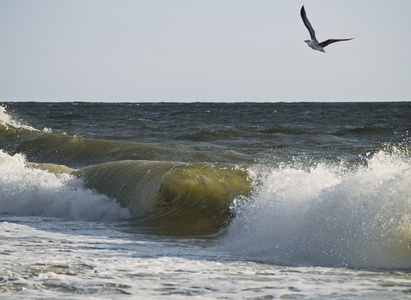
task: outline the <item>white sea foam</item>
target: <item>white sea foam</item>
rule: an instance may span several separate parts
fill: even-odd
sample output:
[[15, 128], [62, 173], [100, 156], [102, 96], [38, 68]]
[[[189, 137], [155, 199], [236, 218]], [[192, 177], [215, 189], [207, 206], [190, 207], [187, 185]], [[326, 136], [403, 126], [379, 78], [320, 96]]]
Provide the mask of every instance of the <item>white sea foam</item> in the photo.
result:
[[240, 252], [248, 258], [284, 264], [392, 268], [411, 268], [411, 165], [409, 156], [394, 148], [394, 152], [381, 151], [372, 156], [366, 165], [344, 171], [339, 168], [321, 163], [308, 170], [292, 166], [286, 166], [265, 171], [260, 188], [235, 218], [224, 241], [229, 249]]
[[23, 124], [15, 119], [7, 113], [6, 109], [4, 106], [0, 106], [0, 124], [2, 124], [6, 126], [7, 127], [11, 126], [17, 128], [24, 128], [30, 130], [36, 131], [38, 130], [30, 126]]
[[7, 114], [6, 109], [4, 106], [0, 106], [0, 123], [5, 123], [5, 124], [14, 122], [16, 121], [13, 121], [11, 117]]
[[409, 274], [398, 272], [376, 272], [316, 267], [288, 267], [238, 260], [237, 256], [208, 247], [203, 247], [194, 244], [193, 240], [171, 239], [152, 236], [146, 237], [122, 233], [102, 222], [77, 221], [63, 222], [53, 218], [21, 217], [2, 217], [0, 224], [0, 253], [1, 257], [0, 280], [1, 297], [5, 299], [220, 299], [331, 299], [407, 299], [410, 287]]
[[84, 188], [82, 180], [64, 173], [58, 175], [42, 170], [30, 168], [26, 167], [26, 162], [24, 156], [17, 154], [12, 156], [0, 150], [0, 212], [22, 216], [43, 216], [58, 217], [76, 220], [122, 220], [130, 218], [130, 214], [127, 208], [122, 208], [112, 199]]

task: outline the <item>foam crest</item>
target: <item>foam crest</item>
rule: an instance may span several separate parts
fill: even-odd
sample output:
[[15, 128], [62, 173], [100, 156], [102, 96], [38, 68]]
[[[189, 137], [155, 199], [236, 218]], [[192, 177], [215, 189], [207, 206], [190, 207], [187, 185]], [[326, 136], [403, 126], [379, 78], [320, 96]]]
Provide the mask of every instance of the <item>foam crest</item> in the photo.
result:
[[264, 172], [259, 189], [247, 203], [239, 207], [239, 212], [230, 227], [225, 242], [231, 250], [239, 251], [248, 258], [286, 264], [386, 268], [411, 268], [411, 189], [409, 178], [411, 178], [411, 165], [409, 156], [402, 151], [381, 151], [370, 157], [367, 164], [349, 170], [321, 163], [306, 169], [290, 165]]
[[13, 117], [8, 114], [5, 107], [4, 106], [0, 106], [0, 123], [8, 128], [11, 126], [11, 127], [18, 128], [24, 128], [24, 129], [37, 131], [36, 129], [30, 126], [22, 124], [14, 119]]
[[76, 220], [122, 220], [130, 218], [130, 214], [128, 209], [122, 208], [112, 199], [84, 188], [82, 180], [74, 177], [66, 173], [56, 174], [50, 173], [44, 170], [26, 167], [25, 157], [20, 154], [10, 155], [0, 150], [0, 212], [4, 213], [17, 215], [58, 217]]
[[9, 124], [13, 122], [10, 116], [8, 115], [4, 106], [0, 106], [0, 123], [4, 123], [5, 124], [9, 123]]

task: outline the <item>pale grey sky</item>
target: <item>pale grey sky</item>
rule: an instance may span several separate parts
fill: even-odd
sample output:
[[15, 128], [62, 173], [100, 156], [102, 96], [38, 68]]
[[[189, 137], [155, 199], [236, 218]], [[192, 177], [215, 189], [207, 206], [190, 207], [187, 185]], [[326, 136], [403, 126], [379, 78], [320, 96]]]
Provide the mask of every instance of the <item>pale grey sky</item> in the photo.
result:
[[[286, 0], [98, 0], [0, 0], [0, 101], [152, 101], [269, 101], [411, 101], [411, 0]], [[299, 11], [303, 4], [320, 41], [330, 38], [356, 38], [352, 41], [333, 44], [326, 48], [327, 53], [313, 51], [303, 42], [309, 35], [300, 18]]]

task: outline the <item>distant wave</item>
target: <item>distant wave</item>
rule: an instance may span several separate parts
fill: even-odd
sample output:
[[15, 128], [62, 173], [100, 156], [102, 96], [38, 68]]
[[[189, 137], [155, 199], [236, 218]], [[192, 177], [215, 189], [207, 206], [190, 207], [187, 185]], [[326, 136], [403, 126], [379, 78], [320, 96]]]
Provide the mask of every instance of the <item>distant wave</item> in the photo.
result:
[[407, 131], [411, 128], [411, 124], [410, 123], [406, 123], [404, 124], [395, 124], [379, 125], [367, 124], [363, 126], [357, 127], [348, 127], [342, 130], [336, 131], [336, 135], [354, 134], [363, 133], [379, 133], [396, 131], [400, 132], [402, 131], [406, 132]]
[[182, 156], [187, 161], [213, 161], [228, 162], [232, 160], [233, 156], [236, 156], [235, 152], [229, 151], [193, 150], [182, 147], [178, 148], [165, 147], [154, 143], [148, 143], [133, 141], [119, 141], [96, 139], [86, 139], [79, 136], [73, 136], [62, 133], [55, 133], [50, 129], [46, 128], [42, 130], [38, 130], [29, 126], [22, 125], [15, 123], [8, 123], [0, 122], [0, 148], [12, 154], [17, 153], [24, 154], [30, 161], [63, 164], [73, 167], [81, 167], [89, 165], [112, 161], [123, 160], [154, 160], [158, 161], [179, 160]]

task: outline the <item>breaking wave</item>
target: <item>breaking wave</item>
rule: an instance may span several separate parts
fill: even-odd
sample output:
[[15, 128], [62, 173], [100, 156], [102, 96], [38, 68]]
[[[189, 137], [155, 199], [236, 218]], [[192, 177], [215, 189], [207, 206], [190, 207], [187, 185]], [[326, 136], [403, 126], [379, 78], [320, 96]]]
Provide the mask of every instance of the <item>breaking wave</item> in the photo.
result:
[[282, 264], [314, 265], [350, 267], [393, 268], [411, 268], [411, 160], [408, 149], [394, 149], [381, 151], [369, 157], [366, 164], [348, 168], [343, 165], [333, 166], [318, 162], [308, 168], [292, 165], [286, 165], [273, 169], [253, 169], [259, 175], [261, 183], [250, 198], [243, 199], [238, 198], [233, 205], [238, 214], [231, 224], [227, 235], [224, 239], [224, 243], [228, 249], [239, 252], [247, 258]]
[[64, 166], [54, 166], [55, 173], [40, 169], [30, 167], [23, 156], [19, 154], [12, 156], [0, 150], [0, 214], [11, 214], [21, 216], [44, 216], [64, 218], [76, 220], [123, 220], [131, 218], [128, 210], [120, 207], [118, 203], [106, 196], [85, 188], [82, 181], [62, 171], [67, 171]]
[[230, 204], [236, 196], [249, 194], [251, 188], [246, 171], [221, 165], [197, 164], [187, 164], [176, 162], [136, 161], [120, 161], [101, 164], [74, 170], [61, 165], [49, 164], [35, 164], [27, 162], [21, 154], [10, 155], [1, 150], [0, 155], [0, 213], [7, 214], [57, 217], [78, 220], [135, 220], [137, 227], [148, 227], [159, 234], [188, 235], [216, 233], [230, 218]]

